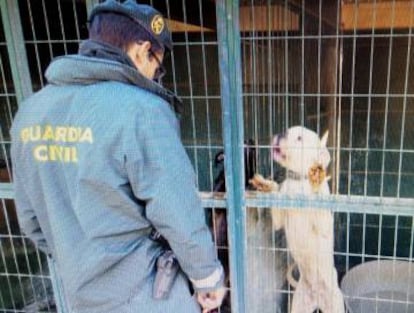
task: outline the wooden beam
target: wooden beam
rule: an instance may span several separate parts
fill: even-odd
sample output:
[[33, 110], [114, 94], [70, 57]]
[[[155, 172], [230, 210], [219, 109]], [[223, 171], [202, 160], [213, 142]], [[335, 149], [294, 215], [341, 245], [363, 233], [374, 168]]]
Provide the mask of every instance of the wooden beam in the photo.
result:
[[[240, 29], [242, 32], [251, 31], [290, 31], [299, 30], [299, 15], [285, 8], [284, 6], [275, 5], [273, 6], [246, 6], [240, 8]], [[217, 31], [214, 29], [181, 22], [176, 20], [171, 19], [167, 21], [171, 32], [210, 32]]]
[[169, 28], [171, 32], [212, 32], [216, 30], [214, 30], [209, 28], [203, 27], [197, 25], [187, 24], [176, 20], [168, 19], [167, 22]]
[[[341, 10], [341, 26], [342, 30], [347, 31], [353, 30], [386, 29], [392, 28], [397, 29], [414, 27], [414, 14], [411, 1], [398, 0], [394, 2], [389, 1], [373, 3], [343, 3]], [[300, 11], [292, 10], [292, 5], [299, 5], [299, 0], [289, 0], [290, 4], [289, 8], [281, 5], [244, 6], [240, 7], [240, 29], [242, 32], [251, 31], [298, 31], [300, 27]], [[172, 19], [167, 21], [172, 32], [214, 32], [216, 29], [185, 23]], [[322, 14], [322, 21], [336, 29], [334, 24], [336, 20], [335, 14]], [[305, 12], [316, 18], [321, 18], [316, 7], [312, 6], [307, 6]], [[327, 10], [324, 6], [323, 12]]]
[[414, 26], [414, 14], [412, 1], [394, 1], [396, 2], [386, 1], [388, 2], [366, 3], [346, 3], [342, 5], [342, 10], [341, 14], [342, 22], [342, 29], [346, 31], [355, 30], [353, 29], [359, 30], [400, 28], [409, 28]]
[[291, 11], [280, 5], [273, 5], [271, 6], [244, 6], [240, 7], [240, 29], [242, 32], [251, 31], [290, 31], [299, 29], [299, 15]]
[[[305, 14], [314, 18], [317, 20], [321, 19], [323, 23], [324, 23], [334, 29], [336, 29], [338, 21], [337, 20], [337, 14], [336, 10], [339, 5], [337, 1], [325, 1], [321, 3], [318, 1], [313, 1], [293, 0], [288, 0], [289, 6], [291, 10], [297, 12], [297, 14], [301, 14], [305, 13]], [[333, 7], [335, 11], [332, 12]], [[303, 8], [303, 4], [306, 6]], [[322, 10], [320, 11], [320, 5]], [[327, 14], [328, 9], [329, 13]]]

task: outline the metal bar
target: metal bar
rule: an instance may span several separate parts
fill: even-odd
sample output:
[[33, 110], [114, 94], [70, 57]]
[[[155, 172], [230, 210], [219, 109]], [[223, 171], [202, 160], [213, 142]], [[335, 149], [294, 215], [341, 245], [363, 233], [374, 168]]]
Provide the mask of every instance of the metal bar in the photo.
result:
[[342, 212], [365, 213], [398, 215], [409, 216], [413, 216], [414, 199], [410, 198], [398, 198], [354, 196], [340, 195], [332, 195], [321, 197], [310, 198], [303, 196], [288, 197], [283, 195], [267, 194], [261, 194], [255, 195], [255, 193], [250, 192], [246, 194], [245, 201], [246, 206], [251, 207], [275, 207], [288, 209], [289, 208], [301, 208], [305, 210], [308, 208], [315, 208], [326, 209], [335, 212]]
[[[2, 86], [5, 92], [5, 96], [4, 98], [6, 103], [5, 104], [6, 107], [4, 108], [7, 113], [6, 114], [6, 120], [2, 121], [3, 127], [4, 125], [7, 129], [10, 129], [12, 122], [13, 118], [13, 114], [12, 107], [10, 99], [10, 95], [8, 91], [7, 81], [5, 75], [4, 67], [3, 64], [3, 60], [0, 59], [0, 67], [1, 79], [3, 83]], [[3, 153], [4, 151], [4, 145], [5, 143], [2, 129], [0, 128], [1, 137], [0, 139], [3, 144], [2, 146], [3, 148]], [[8, 134], [6, 136], [9, 138]], [[6, 154], [3, 155], [6, 156]]]
[[253, 94], [249, 100], [251, 109], [251, 116], [252, 130], [252, 135], [257, 143], [258, 141], [258, 97], [256, 96], [259, 92], [260, 84], [260, 76], [259, 69], [260, 71], [259, 58], [258, 53], [260, 53], [261, 43], [259, 42], [260, 38], [256, 29], [256, 15], [255, 13], [256, 9], [254, 5], [254, 1], [251, 0], [251, 5], [250, 9], [252, 14], [252, 26], [251, 33], [254, 40], [249, 44], [250, 48], [249, 55], [250, 53], [250, 67], [252, 71], [252, 75], [251, 79], [255, 82], [252, 87], [251, 90]]
[[57, 3], [58, 8], [58, 12], [59, 20], [61, 28], [61, 33], [63, 42], [64, 52], [66, 54], [68, 54], [67, 47], [67, 43], [66, 34], [65, 34], [63, 18], [61, 4], [60, 0], [58, 0]]
[[[372, 37], [370, 47], [369, 70], [369, 79], [368, 94], [370, 95], [368, 98], [367, 111], [366, 132], [366, 136], [365, 140], [366, 140], [365, 146], [367, 150], [365, 154], [365, 164], [364, 185], [364, 195], [367, 196], [368, 192], [368, 172], [370, 148], [370, 137], [371, 117], [372, 95], [373, 86], [372, 88], [373, 80], [374, 56], [375, 39]], [[376, 21], [376, 7], [377, 3], [375, 0], [373, 4], [374, 10], [373, 19], [372, 21], [373, 25], [372, 29], [371, 34], [373, 34], [375, 30], [374, 26]]]
[[[301, 44], [300, 42], [301, 50], [301, 59], [300, 82], [300, 95], [301, 93], [299, 106], [300, 108], [300, 125], [305, 126], [305, 107], [304, 103], [305, 83], [305, 30], [306, 32], [305, 25], [305, 19], [306, 15], [305, 10], [305, 2], [306, 1], [302, 0], [301, 7], [302, 7], [301, 14], [301, 40], [300, 38]], [[320, 76], [320, 69], [318, 69], [318, 76]], [[303, 159], [303, 154], [302, 157]]]
[[[404, 148], [404, 138], [406, 123], [409, 123], [406, 120], [406, 116], [408, 109], [409, 104], [407, 104], [407, 95], [409, 88], [411, 58], [412, 32], [412, 27], [409, 30], [408, 42], [407, 47], [406, 68], [404, 86], [403, 108], [402, 111], [402, 120], [400, 136], [400, 150], [399, 159], [398, 174], [397, 197], [400, 197], [401, 188], [402, 172], [402, 168]], [[411, 22], [413, 19], [413, 10], [414, 6], [412, 2], [410, 14]]]
[[[322, 94], [314, 93], [307, 93], [303, 94], [299, 92], [288, 92], [286, 93], [279, 93], [282, 95], [288, 97], [299, 97], [303, 95], [305, 97], [318, 97], [316, 96], [324, 97], [328, 97], [332, 96], [339, 97], [352, 97], [356, 98], [363, 97], [387, 98], [385, 97], [395, 98], [402, 97], [413, 98], [414, 94], [410, 93], [405, 94], [403, 93], [396, 93], [390, 94], [382, 93], [378, 93], [371, 95], [368, 93], [320, 93]], [[242, 96], [265, 96], [270, 95], [267, 93], [256, 93], [256, 94], [248, 92], [244, 92]], [[354, 109], [353, 113], [354, 112], [364, 112], [360, 109]], [[378, 110], [372, 109], [371, 112], [378, 112]], [[407, 110], [412, 110], [413, 109], [409, 108]]]
[[[337, 212], [343, 212], [385, 214], [397, 215], [412, 216], [412, 209], [414, 206], [414, 199], [378, 197], [349, 196], [343, 195], [333, 195], [319, 199], [310, 200], [298, 198], [294, 199], [282, 196], [266, 194], [258, 194], [253, 196], [254, 193], [249, 192], [244, 195], [244, 204], [249, 207], [271, 207], [276, 206], [280, 208], [301, 207], [315, 207], [323, 209], [331, 209]], [[214, 207], [217, 208], [226, 208], [228, 202], [228, 197], [218, 193], [205, 192], [201, 192], [202, 206], [208, 208]], [[5, 199], [14, 199], [13, 183], [0, 183], [0, 198]]]
[[4, 245], [3, 240], [0, 240], [0, 259], [2, 264], [4, 264], [4, 276], [7, 283], [8, 291], [10, 295], [11, 301], [12, 306], [15, 311], [17, 309], [16, 302], [13, 295], [13, 290], [11, 280], [11, 276], [9, 272], [8, 268], [6, 265], [6, 258], [4, 250]]
[[246, 278], [244, 272], [246, 268], [245, 225], [246, 219], [244, 197], [244, 181], [243, 126], [242, 80], [241, 67], [241, 53], [239, 19], [239, 1], [225, 0], [218, 0], [216, 4], [217, 26], [217, 33], [219, 45], [219, 54], [220, 82], [222, 97], [222, 113], [223, 135], [225, 155], [225, 173], [227, 194], [230, 258], [230, 276], [233, 293], [231, 299], [233, 312], [246, 312], [245, 300], [246, 296], [245, 287]]
[[[410, 262], [412, 262], [413, 244], [414, 226], [414, 218], [412, 218], [411, 221], [411, 233], [410, 240], [408, 257]], [[411, 290], [412, 286], [410, 285], [409, 284], [407, 291], [407, 302], [408, 300], [409, 294], [411, 294]], [[409, 267], [409, 271], [408, 275], [409, 279], [412, 279], [412, 275], [413, 275], [411, 267]], [[406, 312], [408, 312], [408, 303], [406, 307]]]
[[[358, 39], [362, 39], [367, 38], [367, 39], [376, 38], [407, 38], [407, 34], [400, 33], [386, 34], [379, 33], [373, 34], [356, 34], [347, 32], [349, 33], [344, 33], [339, 35], [331, 34], [324, 34], [319, 37], [318, 35], [311, 35], [313, 34], [306, 35], [306, 39], [334, 39], [338, 38], [343, 39], [353, 39], [356, 35]], [[298, 39], [302, 39], [302, 35], [294, 34], [286, 34], [289, 30], [285, 30], [286, 33], [283, 35], [263, 35], [251, 37], [249, 36], [244, 37], [244, 39], [248, 40], [271, 39], [280, 41]], [[354, 31], [357, 32], [357, 30]]]
[[[340, 149], [342, 141], [342, 96], [339, 96], [337, 101], [338, 105], [336, 140], [336, 144], [335, 148], [336, 148], [335, 158], [336, 162], [335, 167], [335, 180], [332, 191], [336, 194], [339, 193], [340, 185], [340, 173], [342, 154], [341, 156]], [[337, 27], [336, 36], [337, 36], [336, 41], [337, 58], [336, 75], [337, 79], [336, 81], [337, 85], [335, 89], [335, 93], [342, 94], [343, 84], [342, 86], [343, 72], [343, 40], [339, 36], [339, 26]], [[340, 25], [341, 7], [340, 0], [338, 0], [337, 5], [337, 25]]]
[[[284, 106], [285, 112], [284, 125], [282, 120], [282, 124], [284, 128], [288, 128], [289, 124], [289, 114], [290, 110], [289, 105], [289, 98], [287, 94], [291, 91], [289, 87], [289, 80], [291, 79], [289, 75], [289, 64], [290, 60], [289, 55], [289, 38], [288, 27], [285, 26], [285, 29], [283, 42], [284, 46], [284, 65], [285, 87], [285, 91], [286, 95], [284, 95]], [[288, 1], [285, 1], [284, 19], [287, 23]]]
[[[269, 95], [266, 100], [267, 104], [269, 108], [269, 113], [267, 117], [264, 118], [268, 120], [268, 127], [266, 132], [271, 139], [274, 131], [273, 121], [274, 113], [273, 114], [274, 109], [273, 94], [274, 94], [273, 87], [273, 74], [271, 69], [274, 68], [273, 51], [273, 41], [268, 40], [266, 50], [267, 56], [265, 64], [266, 64], [266, 71], [265, 71], [267, 79], [268, 85], [267, 83], [267, 88]], [[267, 14], [268, 26], [267, 33], [271, 33], [272, 10], [270, 9], [271, 5], [270, 1], [268, 0], [266, 5], [268, 10]], [[259, 153], [256, 153], [256, 164], [259, 164], [259, 158], [258, 160]], [[272, 162], [270, 162], [270, 165], [266, 166], [271, 168], [271, 173], [273, 173], [273, 169]], [[256, 145], [260, 143], [257, 140]], [[266, 44], [266, 40], [263, 40], [265, 44]]]
[[[321, 61], [322, 55], [322, 39], [320, 38], [322, 34], [322, 1], [319, 2], [318, 17], [319, 15], [318, 22], [318, 33], [319, 37], [317, 40], [318, 42], [317, 47], [318, 45], [317, 52], [317, 66], [318, 70], [317, 81], [317, 93], [320, 94], [321, 92], [321, 69], [322, 65]], [[316, 132], [321, 135], [321, 97], [317, 96], [317, 126]], [[334, 67], [337, 68], [337, 66]]]
[[[18, 274], [23, 277], [27, 275], [30, 281], [30, 287], [32, 288], [31, 292], [33, 293], [38, 292], [40, 291], [36, 290], [36, 285], [34, 279], [35, 277], [39, 277], [39, 275], [36, 275], [32, 269], [32, 266], [29, 259], [28, 253], [25, 253], [25, 260], [27, 265], [28, 273], [29, 274], [22, 273]], [[26, 241], [23, 237], [21, 241], [24, 251], [28, 251], [28, 244], [27, 246]], [[45, 283], [44, 285], [44, 281], [42, 278], [42, 287], [43, 287], [41, 292], [47, 293]], [[47, 303], [48, 311], [50, 311], [50, 306], [49, 302]], [[36, 296], [34, 300], [36, 304], [37, 302]]]
[[16, 92], [16, 97], [19, 104], [26, 98], [33, 93], [31, 78], [27, 58], [20, 16], [18, 2], [14, 0], [0, 0], [0, 7], [4, 31], [7, 44], [7, 48], [9, 57], [13, 80]]
[[[191, 57], [190, 48], [188, 44], [186, 44], [185, 47], [186, 60], [187, 64], [188, 86], [189, 97], [191, 116], [191, 126], [192, 132], [191, 136], [192, 142], [195, 148], [191, 150], [193, 159], [194, 157], [195, 171], [197, 182], [201, 181], [199, 179], [200, 172], [199, 174], [199, 154], [197, 148], [196, 149], [197, 143], [198, 134], [197, 132], [195, 110], [195, 106], [193, 98], [194, 91], [193, 80], [193, 75], [191, 65]], [[187, 25], [187, 16], [186, 1], [182, 0], [183, 18], [183, 22]], [[185, 43], [188, 43], [189, 41], [188, 31], [186, 29], [184, 32]]]
[[[208, 83], [207, 59], [205, 46], [203, 43], [201, 46], [202, 49], [203, 79], [204, 94], [203, 94], [206, 107], [206, 115], [207, 135], [208, 157], [209, 164], [208, 168], [208, 172], [210, 185], [210, 190], [213, 190], [214, 184], [214, 178], [212, 161], [213, 159], [212, 148], [211, 123], [210, 104], [208, 94], [209, 94]], [[203, 19], [203, 8], [201, 0], [199, 0], [198, 3], [199, 7], [200, 25], [202, 27], [204, 26]], [[205, 40], [204, 32], [201, 32], [201, 42], [204, 42]]]
[[[9, 241], [5, 241], [10, 243], [9, 249], [10, 249], [8, 254], [11, 256], [12, 260], [13, 261], [8, 264], [12, 263], [14, 264], [16, 277], [17, 279], [18, 285], [22, 298], [22, 303], [25, 307], [28, 303], [28, 299], [26, 298], [27, 296], [24, 292], [24, 286], [22, 277], [22, 273], [20, 271], [20, 267], [17, 261], [17, 250], [15, 246], [15, 241], [10, 239], [9, 237]], [[8, 229], [8, 233], [11, 233], [10, 226]], [[2, 199], [3, 206], [4, 205], [4, 199]], [[6, 265], [5, 268], [7, 268]]]
[[[28, 0], [27, 1], [27, 7], [28, 5], [30, 23], [33, 40], [31, 41], [26, 41], [26, 44], [33, 43], [36, 58], [37, 72], [39, 78], [40, 86], [44, 86], [44, 81], [43, 74], [41, 68], [40, 56], [38, 44], [36, 44], [37, 40], [36, 30], [34, 26], [35, 24], [30, 1]], [[47, 43], [47, 41], [42, 41], [42, 43]]]
[[[355, 91], [355, 77], [356, 55], [356, 25], [358, 18], [357, 11], [353, 13], [356, 14], [354, 26], [352, 42], [352, 63], [351, 76], [352, 80], [351, 85], [351, 96], [350, 110], [349, 125], [349, 129], [347, 130], [349, 134], [348, 146], [351, 150], [353, 147], [353, 131], [354, 105], [355, 97], [356, 96], [352, 95]], [[347, 195], [351, 195], [352, 168], [352, 151], [350, 151], [348, 157], [348, 164], [347, 187]], [[356, 10], [356, 4], [353, 9]]]
[[[73, 10], [74, 14], [74, 18], [76, 31], [76, 37], [80, 42], [81, 38], [80, 33], [80, 29], [78, 20], [79, 20], [76, 9], [76, 4], [74, 0], [72, 0]], [[69, 42], [69, 40], [66, 41]]]
[[[176, 70], [174, 52], [174, 47], [171, 52], [171, 54], [170, 59], [171, 57], [172, 82], [175, 94], [178, 94], [177, 85]], [[166, 0], [167, 13], [167, 17], [170, 21], [171, 19], [170, 4], [168, 0]], [[203, 45], [203, 47], [208, 44], [207, 42], [197, 42], [198, 44]], [[194, 43], [178, 43], [178, 45], [182, 45], [180, 44], [186, 45], [190, 45]], [[177, 42], [173, 42], [173, 47], [176, 46], [177, 46]], [[211, 44], [217, 44], [217, 42], [212, 42], [214, 43], [210, 43]]]
[[[49, 19], [45, 1], [43, 0], [42, 1], [42, 9], [44, 20], [46, 33], [47, 37], [47, 41], [49, 50], [50, 59], [54, 59], [53, 46], [51, 42], [51, 34], [49, 24]], [[39, 73], [39, 75], [42, 75], [42, 73]]]
[[[381, 163], [381, 169], [380, 196], [383, 196], [384, 192], [384, 186], [385, 174], [384, 176], [385, 169], [385, 165], [386, 155], [385, 151], [387, 146], [388, 122], [389, 102], [390, 97], [386, 97], [385, 102], [384, 117], [383, 138], [383, 143], [382, 147], [383, 149]], [[388, 50], [389, 55], [387, 71], [386, 93], [388, 94], [390, 92], [391, 74], [392, 53], [393, 49], [393, 39], [394, 38], [390, 37], [389, 49]], [[393, 33], [393, 29], [391, 29], [391, 34]]]

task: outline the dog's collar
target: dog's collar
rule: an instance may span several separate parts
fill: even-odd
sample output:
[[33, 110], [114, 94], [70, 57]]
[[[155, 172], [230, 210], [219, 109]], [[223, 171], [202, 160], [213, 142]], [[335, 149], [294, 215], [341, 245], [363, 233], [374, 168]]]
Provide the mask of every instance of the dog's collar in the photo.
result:
[[289, 170], [288, 170], [286, 174], [286, 178], [294, 180], [299, 180], [297, 181], [304, 180], [308, 179], [308, 175], [302, 175], [296, 172]]

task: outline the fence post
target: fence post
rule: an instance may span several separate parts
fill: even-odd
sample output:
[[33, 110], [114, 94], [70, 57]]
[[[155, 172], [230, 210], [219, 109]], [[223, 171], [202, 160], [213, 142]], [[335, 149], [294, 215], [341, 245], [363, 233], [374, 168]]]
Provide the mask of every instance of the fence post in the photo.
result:
[[24, 40], [20, 15], [18, 4], [18, 1], [12, 0], [0, 0], [0, 7], [2, 20], [10, 63], [17, 102], [19, 104], [26, 98], [33, 93], [32, 84]]
[[225, 158], [225, 173], [227, 197], [227, 214], [229, 231], [230, 273], [232, 291], [232, 312], [242, 313], [246, 311], [245, 302], [245, 287], [246, 251], [245, 228], [246, 218], [245, 209], [244, 186], [243, 119], [242, 84], [240, 40], [239, 17], [239, 0], [217, 0], [216, 5], [217, 27], [222, 107], [222, 117]]
[[[0, 0], [0, 7], [2, 20], [10, 63], [12, 74], [13, 84], [15, 88], [15, 93], [18, 105], [20, 105], [24, 99], [30, 96], [33, 92], [32, 84], [24, 40], [18, 2], [14, 0]], [[64, 297], [63, 288], [58, 275], [57, 275], [54, 262], [48, 257], [48, 265], [57, 309], [59, 313], [64, 313], [68, 312]], [[11, 184], [2, 184], [1, 188], [2, 192], [7, 186], [10, 189]]]

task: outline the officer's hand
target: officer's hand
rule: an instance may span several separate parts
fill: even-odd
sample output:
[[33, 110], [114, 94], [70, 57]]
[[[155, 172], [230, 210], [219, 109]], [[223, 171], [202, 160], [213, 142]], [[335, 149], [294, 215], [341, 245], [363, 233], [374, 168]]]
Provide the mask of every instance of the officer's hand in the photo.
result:
[[212, 310], [220, 306], [227, 291], [226, 288], [222, 287], [221, 288], [208, 292], [198, 292], [197, 295], [197, 300], [201, 306], [203, 310], [202, 309], [202, 313], [207, 313]]

